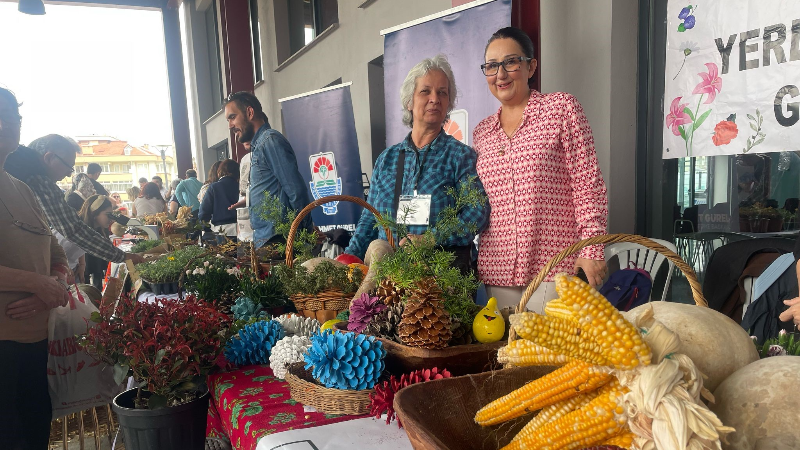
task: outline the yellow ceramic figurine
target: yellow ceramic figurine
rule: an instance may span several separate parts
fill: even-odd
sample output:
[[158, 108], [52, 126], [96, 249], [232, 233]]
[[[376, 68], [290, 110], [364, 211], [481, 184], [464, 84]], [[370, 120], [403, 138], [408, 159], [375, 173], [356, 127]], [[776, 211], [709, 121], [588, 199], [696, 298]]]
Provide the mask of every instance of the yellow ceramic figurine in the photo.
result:
[[473, 322], [473, 332], [477, 340], [482, 343], [490, 343], [499, 341], [503, 336], [505, 332], [505, 321], [498, 309], [496, 299], [493, 297], [488, 300], [487, 305], [478, 313]]

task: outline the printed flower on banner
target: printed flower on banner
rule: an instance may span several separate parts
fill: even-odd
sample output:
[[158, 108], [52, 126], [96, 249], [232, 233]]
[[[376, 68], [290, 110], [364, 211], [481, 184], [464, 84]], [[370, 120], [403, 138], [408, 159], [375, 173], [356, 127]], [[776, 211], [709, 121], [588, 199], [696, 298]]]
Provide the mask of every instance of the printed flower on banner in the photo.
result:
[[681, 66], [678, 72], [673, 79], [674, 81], [681, 72], [685, 65], [686, 60], [692, 53], [700, 51], [699, 50], [698, 44], [695, 42], [686, 41], [680, 44], [680, 51], [684, 54], [684, 58]]
[[738, 127], [735, 122], [736, 116], [735, 114], [731, 114], [727, 119], [720, 122], [716, 125], [712, 136], [712, 140], [715, 146], [727, 145], [738, 136]]
[[697, 5], [690, 5], [682, 9], [677, 17], [683, 21], [678, 27], [678, 32], [685, 32], [685, 31], [693, 28], [696, 24], [696, 20], [695, 13], [697, 9]]
[[672, 132], [675, 136], [681, 136], [684, 134], [681, 128], [681, 126], [692, 122], [688, 114], [684, 111], [688, 104], [686, 103], [681, 104], [680, 101], [683, 97], [677, 97], [671, 102], [670, 111], [666, 118], [666, 123], [667, 127], [671, 128]]
[[762, 131], [763, 117], [759, 109], [756, 109], [756, 115], [747, 114], [748, 119], [750, 120], [749, 125], [754, 133], [753, 135], [748, 137], [746, 145], [743, 149], [743, 153], [747, 153], [754, 147], [763, 143], [766, 137], [766, 133]]
[[698, 73], [702, 80], [695, 88], [692, 94], [708, 94], [708, 98], [706, 99], [705, 104], [709, 104], [713, 102], [717, 93], [721, 91], [722, 85], [722, 80], [718, 75], [718, 66], [714, 63], [707, 63], [705, 64], [708, 69], [708, 73]]

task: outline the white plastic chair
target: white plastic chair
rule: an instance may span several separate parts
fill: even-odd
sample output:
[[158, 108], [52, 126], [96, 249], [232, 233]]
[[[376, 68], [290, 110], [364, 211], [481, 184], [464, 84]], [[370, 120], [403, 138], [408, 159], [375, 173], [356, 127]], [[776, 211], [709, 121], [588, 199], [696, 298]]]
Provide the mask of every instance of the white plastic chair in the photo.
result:
[[[671, 281], [674, 268], [674, 264], [659, 253], [636, 243], [630, 243], [624, 242], [606, 245], [604, 253], [605, 259], [607, 264], [615, 255], [618, 259], [620, 269], [633, 268], [643, 269], [649, 273], [653, 282], [653, 289], [656, 285], [656, 276], [662, 266], [666, 261], [668, 268], [665, 280], [661, 301], [665, 301]], [[676, 246], [672, 243], [667, 241], [656, 239], [651, 239], [676, 253]]]

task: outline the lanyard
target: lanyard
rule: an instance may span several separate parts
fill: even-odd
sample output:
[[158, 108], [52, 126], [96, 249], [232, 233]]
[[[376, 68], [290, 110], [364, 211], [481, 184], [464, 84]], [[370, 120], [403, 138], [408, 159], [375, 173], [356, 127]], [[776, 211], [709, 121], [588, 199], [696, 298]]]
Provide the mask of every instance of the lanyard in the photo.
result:
[[[422, 161], [418, 167], [416, 176], [414, 182], [414, 186], [413, 195], [416, 196], [419, 182], [425, 163], [430, 152], [430, 143], [428, 146], [428, 150], [426, 151]], [[418, 161], [420, 156], [420, 150], [415, 148], [414, 150]]]

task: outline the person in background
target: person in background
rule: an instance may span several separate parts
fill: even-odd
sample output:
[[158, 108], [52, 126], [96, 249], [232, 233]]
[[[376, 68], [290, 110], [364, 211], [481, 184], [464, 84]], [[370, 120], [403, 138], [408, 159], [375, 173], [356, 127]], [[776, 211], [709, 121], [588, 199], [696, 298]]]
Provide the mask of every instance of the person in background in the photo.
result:
[[176, 196], [175, 192], [178, 186], [181, 181], [180, 179], [176, 179], [171, 182], [170, 189], [171, 195], [167, 205], [169, 215], [173, 217], [177, 216], [178, 210], [181, 206], [181, 205]]
[[181, 206], [190, 206], [194, 214], [199, 210], [200, 202], [198, 196], [203, 185], [197, 178], [197, 172], [193, 169], [186, 170], [186, 178], [180, 182], [175, 190], [175, 195]]
[[[139, 187], [140, 192], [148, 182], [147, 178], [143, 177], [142, 177], [138, 179]], [[138, 198], [138, 195], [137, 196]]]
[[92, 181], [87, 174], [79, 173], [74, 176], [72, 185], [65, 195], [65, 198], [68, 204], [77, 212], [81, 209], [85, 200], [93, 195], [97, 193], [93, 184]]
[[105, 188], [97, 181], [102, 173], [102, 168], [99, 164], [95, 163], [90, 163], [87, 167], [86, 172], [94, 187], [96, 194], [108, 196], [109, 194]]
[[[44, 450], [48, 448], [50, 425], [52, 413], [47, 376], [48, 348], [48, 321], [50, 309], [66, 305], [69, 299], [67, 281], [68, 261], [56, 238], [51, 233], [44, 215], [31, 189], [2, 169], [9, 154], [16, 150], [19, 143], [21, 119], [17, 98], [8, 89], [0, 88], [0, 225], [3, 231], [0, 235], [0, 305], [0, 359], [0, 415], [2, 448]], [[58, 196], [63, 203], [63, 193]]]
[[230, 158], [222, 161], [218, 169], [219, 180], [209, 186], [204, 197], [199, 210], [199, 219], [204, 222], [211, 222], [213, 232], [230, 237], [237, 237], [236, 210], [230, 210], [229, 206], [237, 201], [239, 193], [239, 164]]
[[[251, 148], [250, 190], [250, 220], [254, 234], [253, 238], [257, 248], [269, 243], [273, 238], [278, 239], [273, 224], [264, 220], [259, 213], [266, 196], [273, 196], [279, 199], [284, 208], [299, 212], [312, 201], [307, 184], [300, 175], [295, 154], [288, 140], [279, 132], [271, 128], [259, 100], [250, 92], [238, 92], [229, 95], [224, 106], [225, 115], [230, 130], [234, 131], [237, 141], [241, 143], [250, 142]], [[311, 230], [310, 214], [300, 225]], [[239, 202], [235, 198], [226, 208]]]
[[[608, 203], [605, 184], [598, 166], [591, 129], [581, 106], [574, 96], [562, 92], [542, 94], [528, 87], [537, 65], [531, 39], [521, 30], [508, 26], [491, 35], [485, 51], [485, 63], [481, 65], [490, 91], [501, 103], [500, 110], [478, 123], [473, 134], [473, 145], [477, 153], [477, 172], [486, 189], [491, 210], [488, 228], [480, 235], [478, 262], [479, 279], [485, 283], [488, 295], [496, 298], [500, 308], [518, 304], [526, 287], [550, 259], [563, 249], [582, 239], [606, 234]], [[542, 314], [545, 301], [558, 297], [552, 279], [556, 273], [584, 271], [591, 285], [599, 287], [606, 273], [603, 246], [585, 247], [578, 255], [568, 258], [554, 269], [528, 302], [528, 309]]]
[[118, 193], [114, 193], [108, 196], [113, 203], [114, 211], [126, 216], [129, 216], [129, 212], [127, 207], [124, 204], [121, 199], [121, 195]]
[[141, 188], [134, 186], [132, 186], [126, 190], [126, 194], [129, 202], [134, 202], [139, 196], [141, 192]]
[[166, 203], [161, 195], [156, 183], [150, 182], [145, 185], [138, 198], [134, 201], [133, 210], [134, 217], [141, 218], [148, 215], [153, 215], [166, 212]]
[[[779, 315], [779, 321], [786, 322], [792, 321], [794, 324], [796, 332], [800, 324], [800, 296], [788, 300], [784, 300], [784, 303], [788, 308]], [[794, 252], [794, 258], [796, 262], [796, 271], [798, 283], [800, 287], [800, 235], [796, 240]]]
[[197, 196], [199, 203], [202, 203], [204, 197], [211, 184], [219, 180], [218, 171], [219, 167], [222, 161], [216, 161], [210, 168], [207, 175], [206, 179], [203, 185], [200, 189]]
[[[409, 236], [401, 237], [401, 246], [406, 239], [416, 240], [431, 227], [436, 227], [438, 213], [455, 202], [447, 193], [448, 188], [455, 188], [471, 179], [473, 187], [482, 194], [485, 190], [477, 178], [475, 166], [477, 156], [471, 148], [444, 132], [442, 127], [456, 103], [457, 89], [451, 67], [443, 54], [421, 61], [410, 70], [402, 85], [400, 94], [403, 111], [403, 123], [412, 129], [403, 141], [383, 151], [375, 163], [368, 202], [380, 212], [394, 218], [398, 216], [400, 196], [430, 195], [429, 224], [419, 223], [408, 224]], [[362, 214], [350, 243], [345, 252], [363, 259], [367, 248], [374, 239], [386, 239], [383, 229], [377, 229], [375, 216], [366, 210]], [[467, 274], [473, 267], [474, 234], [466, 232], [439, 244], [456, 256], [454, 265]], [[487, 226], [489, 214], [488, 205], [462, 208], [458, 218], [465, 223], [475, 223], [479, 232]]]
[[[108, 197], [100, 195], [96, 195], [89, 198], [85, 201], [79, 214], [82, 221], [100, 235], [106, 237], [109, 235], [109, 228], [112, 222], [111, 215], [113, 211], [113, 204]], [[91, 282], [92, 285], [102, 292], [103, 288], [103, 282], [105, 275], [105, 271], [109, 262], [90, 254], [86, 256], [86, 261], [84, 275], [84, 279], [87, 283]]]
[[81, 221], [75, 210], [68, 205], [61, 190], [56, 183], [73, 172], [76, 156], [81, 150], [79, 145], [71, 139], [58, 135], [48, 135], [33, 141], [30, 148], [20, 146], [7, 157], [4, 168], [13, 176], [27, 184], [35, 194], [45, 214], [50, 227], [54, 229], [89, 253], [105, 260], [120, 263], [129, 259], [136, 263], [145, 262], [140, 255], [124, 252], [113, 245], [109, 239], [100, 236]]
[[166, 201], [169, 197], [169, 192], [168, 188], [164, 185], [162, 178], [160, 176], [156, 175], [157, 176], [153, 176], [151, 181], [157, 185], [159, 189], [159, 191], [162, 197]]

